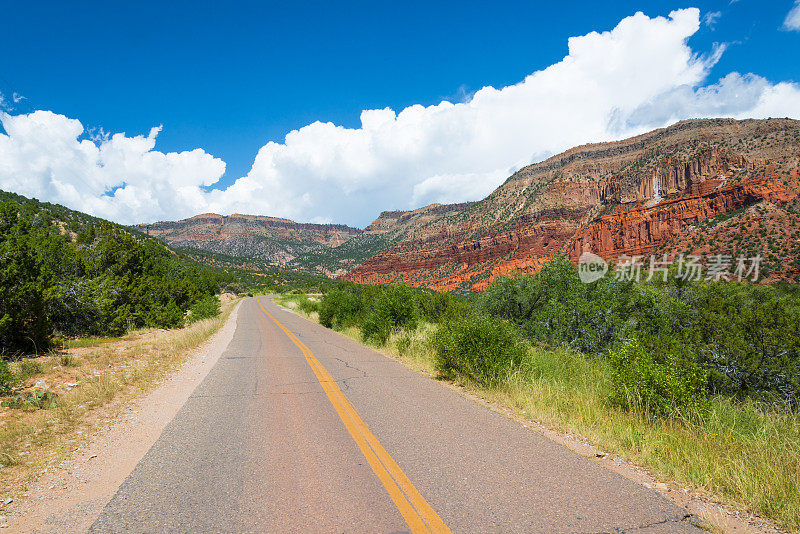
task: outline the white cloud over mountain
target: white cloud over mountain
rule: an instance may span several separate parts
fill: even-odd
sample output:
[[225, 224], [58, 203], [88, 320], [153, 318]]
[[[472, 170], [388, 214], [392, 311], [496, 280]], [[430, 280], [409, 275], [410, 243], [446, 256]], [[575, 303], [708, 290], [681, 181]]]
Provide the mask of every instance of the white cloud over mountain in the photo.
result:
[[289, 133], [283, 143], [270, 142], [260, 149], [249, 173], [226, 189], [206, 190], [224, 173], [225, 163], [201, 150], [166, 154], [155, 150], [157, 127], [147, 137], [118, 134], [82, 139], [83, 128], [79, 121], [43, 110], [27, 115], [0, 114], [7, 135], [0, 135], [0, 188], [53, 201], [125, 223], [181, 218], [208, 211], [266, 214], [301, 220], [332, 221], [364, 226], [383, 209], [407, 209], [433, 202], [453, 202], [478, 199], [492, 191], [514, 170], [581, 143], [624, 138], [686, 118], [730, 116], [735, 118], [781, 116], [800, 118], [800, 86], [789, 82], [774, 84], [757, 75], [732, 73], [709, 85], [708, 73], [724, 51], [724, 45], [701, 55], [690, 48], [686, 40], [700, 29], [701, 11], [691, 8], [653, 19], [641, 13], [623, 19], [614, 30], [569, 38], [569, 54], [559, 62], [526, 77], [521, 83], [501, 88], [483, 87], [468, 102], [408, 107], [398, 113], [390, 109], [362, 111], [360, 128], [351, 129], [319, 121]]
[[7, 135], [0, 135], [0, 189], [59, 203], [106, 218], [126, 223], [163, 218], [173, 213], [184, 215], [194, 212], [194, 205], [202, 205], [207, 202], [200, 187], [214, 184], [224, 173], [225, 163], [200, 149], [179, 153], [164, 153], [153, 150], [161, 126], [152, 128], [148, 136], [127, 137], [122, 133], [80, 140], [84, 130], [80, 122], [52, 112], [39, 110], [29, 114], [13, 116], [0, 111], [0, 118]]

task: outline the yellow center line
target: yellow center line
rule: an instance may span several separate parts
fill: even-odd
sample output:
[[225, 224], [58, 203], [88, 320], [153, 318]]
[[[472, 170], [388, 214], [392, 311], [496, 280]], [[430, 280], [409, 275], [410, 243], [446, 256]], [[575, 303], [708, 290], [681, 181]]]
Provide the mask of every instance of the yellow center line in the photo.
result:
[[370, 466], [385, 488], [412, 531], [416, 533], [451, 533], [449, 529], [415, 487], [407, 476], [371, 432], [341, 391], [333, 378], [300, 339], [266, 310], [259, 299], [259, 305], [264, 313], [298, 346], [346, 428], [367, 460]]

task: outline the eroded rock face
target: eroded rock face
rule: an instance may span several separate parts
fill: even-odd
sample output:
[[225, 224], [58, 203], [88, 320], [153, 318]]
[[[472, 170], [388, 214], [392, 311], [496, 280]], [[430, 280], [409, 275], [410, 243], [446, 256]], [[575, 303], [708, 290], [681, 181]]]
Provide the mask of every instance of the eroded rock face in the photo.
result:
[[583, 251], [593, 252], [610, 261], [622, 255], [649, 255], [662, 245], [680, 234], [689, 227], [697, 223], [765, 201], [772, 203], [785, 203], [796, 198], [800, 184], [795, 173], [779, 177], [771, 164], [763, 177], [742, 183], [727, 184], [724, 178], [711, 179], [687, 187], [676, 196], [654, 205], [645, 205], [604, 215], [581, 227], [573, 238], [571, 257], [576, 261]]
[[[406, 236], [391, 247], [370, 258], [344, 277], [362, 283], [402, 282], [442, 290], [464, 289], [481, 290], [497, 277], [514, 271], [535, 272], [555, 254], [565, 254], [576, 260], [582, 251], [591, 251], [611, 261], [622, 255], [648, 255], [674, 243], [676, 253], [691, 248], [679, 238], [688, 232], [697, 233], [696, 225], [758, 204], [792, 205], [800, 190], [800, 121], [781, 119], [739, 121], [724, 119], [687, 121], [623, 141], [582, 146], [518, 171], [487, 198], [455, 212], [437, 214], [418, 227], [408, 228]], [[792, 259], [792, 244], [776, 245], [780, 235], [765, 241], [764, 247], [780, 247], [780, 254], [773, 254], [776, 274], [795, 272], [786, 264]], [[405, 215], [393, 211], [391, 218], [398, 221]], [[737, 223], [746, 226], [747, 218]]]

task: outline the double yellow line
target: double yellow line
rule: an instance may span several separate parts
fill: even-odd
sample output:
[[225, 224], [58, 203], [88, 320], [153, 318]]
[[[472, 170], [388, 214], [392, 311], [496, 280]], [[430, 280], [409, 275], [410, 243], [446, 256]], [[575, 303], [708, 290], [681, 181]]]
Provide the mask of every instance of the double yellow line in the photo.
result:
[[407, 476], [374, 436], [341, 391], [333, 378], [320, 363], [309, 349], [288, 329], [266, 310], [259, 299], [259, 305], [264, 313], [289, 337], [302, 352], [319, 382], [349, 433], [353, 438], [374, 472], [384, 486], [413, 533], [451, 533], [448, 528], [415, 487]]

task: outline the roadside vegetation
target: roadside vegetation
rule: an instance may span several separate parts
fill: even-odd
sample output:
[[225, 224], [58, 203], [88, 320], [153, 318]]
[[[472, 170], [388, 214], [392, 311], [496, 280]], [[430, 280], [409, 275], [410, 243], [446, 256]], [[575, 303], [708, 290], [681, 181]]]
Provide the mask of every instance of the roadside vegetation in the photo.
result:
[[800, 532], [800, 294], [796, 285], [768, 286], [722, 282], [685, 282], [670, 275], [667, 282], [621, 282], [609, 276], [591, 284], [581, 284], [576, 267], [565, 259], [554, 259], [535, 275], [506, 277], [495, 282], [483, 293], [466, 297], [415, 290], [402, 286], [376, 287], [342, 283], [317, 295], [287, 295], [281, 301], [330, 327], [395, 355], [418, 369], [461, 384], [524, 415], [558, 429], [582, 435], [600, 447], [651, 468], [658, 477], [693, 487], [773, 520], [788, 529]]
[[148, 392], [183, 363], [191, 352], [223, 326], [238, 300], [230, 295], [224, 299], [219, 315], [209, 318], [201, 319], [184, 328], [171, 330], [149, 329], [133, 330], [122, 337], [79, 339], [68, 348], [8, 363], [3, 366], [3, 373], [15, 375], [14, 387], [6, 390], [0, 406], [0, 500], [19, 499], [36, 473], [55, 464], [81, 446], [94, 429], [110, 422], [126, 402]]
[[[236, 276], [180, 257], [162, 244], [138, 232], [67, 208], [0, 191], [0, 494], [16, 498], [32, 474], [75, 448], [97, 421], [111, 413], [106, 408], [117, 405], [154, 385], [223, 324], [236, 296], [228, 293], [238, 285]], [[225, 293], [222, 307], [219, 293]]]
[[301, 273], [281, 272], [279, 273], [266, 273], [258, 275], [258, 280], [252, 280], [246, 293], [249, 297], [270, 294], [289, 295], [296, 295], [319, 294], [326, 292], [338, 286], [341, 282], [325, 277]]
[[5, 358], [18, 354], [41, 353], [55, 346], [64, 338], [92, 336], [119, 336], [130, 330], [143, 327], [172, 328], [183, 326], [202, 302], [208, 303], [232, 279], [229, 274], [180, 259], [158, 242], [115, 225], [55, 206], [48, 208], [37, 202], [20, 197], [0, 203], [0, 354]]

